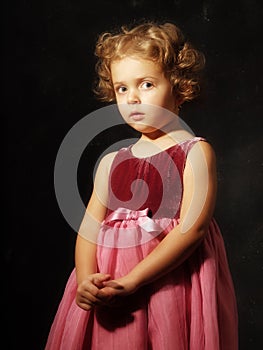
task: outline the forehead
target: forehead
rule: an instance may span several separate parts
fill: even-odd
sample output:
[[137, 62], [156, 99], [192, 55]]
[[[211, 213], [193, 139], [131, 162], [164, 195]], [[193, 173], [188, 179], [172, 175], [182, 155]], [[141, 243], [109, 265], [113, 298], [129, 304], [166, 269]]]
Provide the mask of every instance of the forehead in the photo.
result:
[[111, 73], [113, 81], [115, 80], [120, 81], [125, 80], [129, 78], [133, 78], [145, 76], [160, 76], [162, 73], [162, 69], [158, 63], [151, 60], [134, 57], [125, 57], [121, 59], [115, 60], [111, 63]]

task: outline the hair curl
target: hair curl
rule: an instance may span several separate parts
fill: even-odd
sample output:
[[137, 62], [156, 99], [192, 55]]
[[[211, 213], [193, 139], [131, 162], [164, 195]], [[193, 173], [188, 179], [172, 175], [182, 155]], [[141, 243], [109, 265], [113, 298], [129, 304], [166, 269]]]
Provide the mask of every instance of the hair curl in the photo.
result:
[[95, 53], [98, 59], [96, 65], [96, 69], [98, 76], [94, 90], [99, 99], [105, 102], [111, 102], [115, 100], [115, 95], [111, 77], [111, 63], [128, 56], [134, 56], [151, 60], [160, 65], [163, 70], [165, 75], [170, 81], [179, 104], [193, 99], [199, 94], [201, 75], [200, 73], [204, 66], [205, 60], [203, 53], [193, 48], [191, 44], [185, 40], [181, 30], [175, 25], [171, 23], [158, 24], [153, 22], [147, 22], [130, 28], [122, 27], [120, 31], [116, 33], [104, 33], [100, 35], [96, 44]]

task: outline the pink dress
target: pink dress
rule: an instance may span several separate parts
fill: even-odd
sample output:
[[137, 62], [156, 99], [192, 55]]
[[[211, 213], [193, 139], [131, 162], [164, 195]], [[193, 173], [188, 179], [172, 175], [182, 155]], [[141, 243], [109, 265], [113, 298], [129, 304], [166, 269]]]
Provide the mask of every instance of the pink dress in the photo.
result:
[[[45, 350], [124, 350], [238, 350], [238, 320], [235, 294], [222, 237], [216, 222], [212, 218], [208, 233], [202, 242], [190, 257], [177, 268], [163, 277], [142, 288], [132, 295], [123, 299], [123, 304], [116, 307], [99, 307], [87, 312], [78, 307], [75, 302], [76, 285], [75, 270], [71, 274], [50, 331]], [[98, 236], [97, 255], [98, 272], [111, 274], [112, 278], [117, 278], [127, 274], [133, 267], [153, 250], [167, 233], [178, 224], [183, 188], [182, 182], [185, 163], [188, 152], [195, 143], [203, 139], [195, 137], [191, 140], [184, 141], [148, 158], [137, 158], [132, 154], [131, 147], [121, 149], [115, 157], [111, 168], [108, 211]]]

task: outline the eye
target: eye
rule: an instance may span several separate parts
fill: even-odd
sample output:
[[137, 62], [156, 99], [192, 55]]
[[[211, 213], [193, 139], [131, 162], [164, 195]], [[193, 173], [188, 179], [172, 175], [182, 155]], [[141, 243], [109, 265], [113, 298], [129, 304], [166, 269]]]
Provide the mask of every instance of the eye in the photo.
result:
[[146, 81], [142, 83], [141, 86], [142, 89], [147, 89], [145, 90], [150, 89], [153, 87], [153, 83], [149, 81]]
[[123, 93], [127, 92], [127, 87], [123, 86], [117, 86], [115, 90], [116, 90], [116, 93], [121, 94], [125, 94]]

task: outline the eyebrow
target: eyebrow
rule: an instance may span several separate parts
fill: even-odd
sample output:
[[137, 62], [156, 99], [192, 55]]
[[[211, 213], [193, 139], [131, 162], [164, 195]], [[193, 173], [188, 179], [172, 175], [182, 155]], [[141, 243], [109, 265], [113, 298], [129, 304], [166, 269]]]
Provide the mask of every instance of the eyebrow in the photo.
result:
[[[139, 77], [134, 80], [138, 81], [147, 80], [147, 79], [158, 80], [158, 77], [148, 76], [141, 76], [143, 77]], [[125, 81], [116, 81], [118, 82], [114, 82], [113, 85], [116, 85], [125, 84]]]

